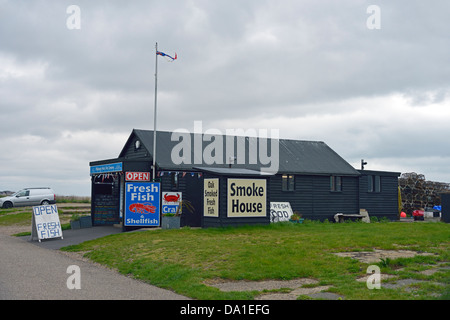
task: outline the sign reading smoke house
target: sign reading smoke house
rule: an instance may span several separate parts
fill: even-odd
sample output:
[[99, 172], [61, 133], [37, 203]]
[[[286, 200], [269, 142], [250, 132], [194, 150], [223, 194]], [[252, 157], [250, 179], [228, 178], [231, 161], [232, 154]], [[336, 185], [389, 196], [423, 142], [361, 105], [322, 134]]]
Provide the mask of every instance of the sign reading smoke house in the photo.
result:
[[227, 216], [230, 217], [266, 217], [266, 179], [228, 179], [228, 192], [227, 199], [228, 197], [227, 205], [228, 203]]
[[154, 182], [127, 182], [125, 185], [126, 190], [125, 199], [125, 213], [124, 226], [159, 226], [160, 222], [160, 183]]
[[219, 199], [219, 179], [216, 178], [212, 179], [204, 179], [204, 217], [219, 217], [219, 207], [218, 203]]

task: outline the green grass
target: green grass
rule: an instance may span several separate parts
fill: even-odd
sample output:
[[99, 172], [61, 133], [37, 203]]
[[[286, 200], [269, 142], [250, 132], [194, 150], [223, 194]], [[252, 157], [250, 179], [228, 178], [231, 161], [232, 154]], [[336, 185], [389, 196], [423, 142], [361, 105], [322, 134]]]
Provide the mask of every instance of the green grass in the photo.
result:
[[[155, 230], [118, 234], [64, 248], [68, 251], [86, 251], [85, 255], [94, 261], [116, 269], [122, 273], [195, 299], [253, 299], [259, 292], [224, 292], [204, 284], [205, 280], [217, 279], [248, 280], [310, 278], [318, 280], [320, 285], [333, 285], [330, 291], [343, 295], [348, 299], [434, 299], [431, 293], [448, 297], [448, 286], [439, 286], [427, 284], [419, 284], [417, 290], [398, 290], [383, 288], [379, 290], [369, 290], [364, 282], [354, 281], [357, 277], [366, 275], [368, 265], [349, 258], [338, 257], [332, 252], [355, 251], [366, 251], [375, 249], [397, 249], [423, 251], [436, 253], [432, 256], [390, 260], [382, 266], [382, 272], [405, 277], [424, 278], [449, 284], [449, 270], [426, 276], [413, 271], [425, 263], [432, 264], [438, 261], [449, 261], [450, 226], [443, 223], [346, 223], [342, 224], [309, 222], [304, 224], [279, 223], [266, 226], [254, 226], [250, 227], [197, 229], [184, 228], [177, 230]], [[398, 271], [399, 266], [405, 267], [405, 271]]]
[[28, 211], [20, 211], [20, 209], [4, 209], [0, 211], [0, 226], [4, 226], [29, 223], [31, 226], [31, 211], [27, 210]]
[[68, 196], [60, 195], [56, 195], [56, 199], [57, 203], [91, 203], [91, 198], [86, 196], [87, 197], [73, 196]]

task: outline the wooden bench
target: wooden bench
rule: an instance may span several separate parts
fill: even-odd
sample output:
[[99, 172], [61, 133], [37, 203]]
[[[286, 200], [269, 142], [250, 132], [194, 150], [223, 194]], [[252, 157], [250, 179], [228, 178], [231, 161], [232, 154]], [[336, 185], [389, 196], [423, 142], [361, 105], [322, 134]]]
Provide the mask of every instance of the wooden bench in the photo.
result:
[[348, 214], [338, 213], [334, 215], [334, 217], [336, 222], [341, 223], [345, 221], [346, 220], [353, 220], [351, 221], [357, 220], [361, 220], [365, 217], [364, 215], [356, 214]]

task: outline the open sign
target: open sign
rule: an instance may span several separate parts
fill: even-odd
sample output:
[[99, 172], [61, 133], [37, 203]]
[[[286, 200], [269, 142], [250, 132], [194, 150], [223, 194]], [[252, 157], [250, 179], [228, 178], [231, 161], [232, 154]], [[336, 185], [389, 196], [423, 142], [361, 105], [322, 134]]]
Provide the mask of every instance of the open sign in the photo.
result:
[[126, 172], [126, 181], [150, 181], [150, 172]]

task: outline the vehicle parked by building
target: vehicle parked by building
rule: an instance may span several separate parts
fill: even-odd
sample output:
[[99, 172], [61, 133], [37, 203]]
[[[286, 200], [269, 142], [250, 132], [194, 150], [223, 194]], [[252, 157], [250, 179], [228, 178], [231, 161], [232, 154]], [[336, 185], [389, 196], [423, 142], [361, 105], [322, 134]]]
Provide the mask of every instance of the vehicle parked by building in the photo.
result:
[[55, 193], [52, 188], [46, 187], [41, 187], [37, 188], [25, 188], [15, 193], [10, 196], [0, 198], [0, 208], [7, 208], [23, 206], [31, 206], [52, 204], [56, 203], [56, 198]]

